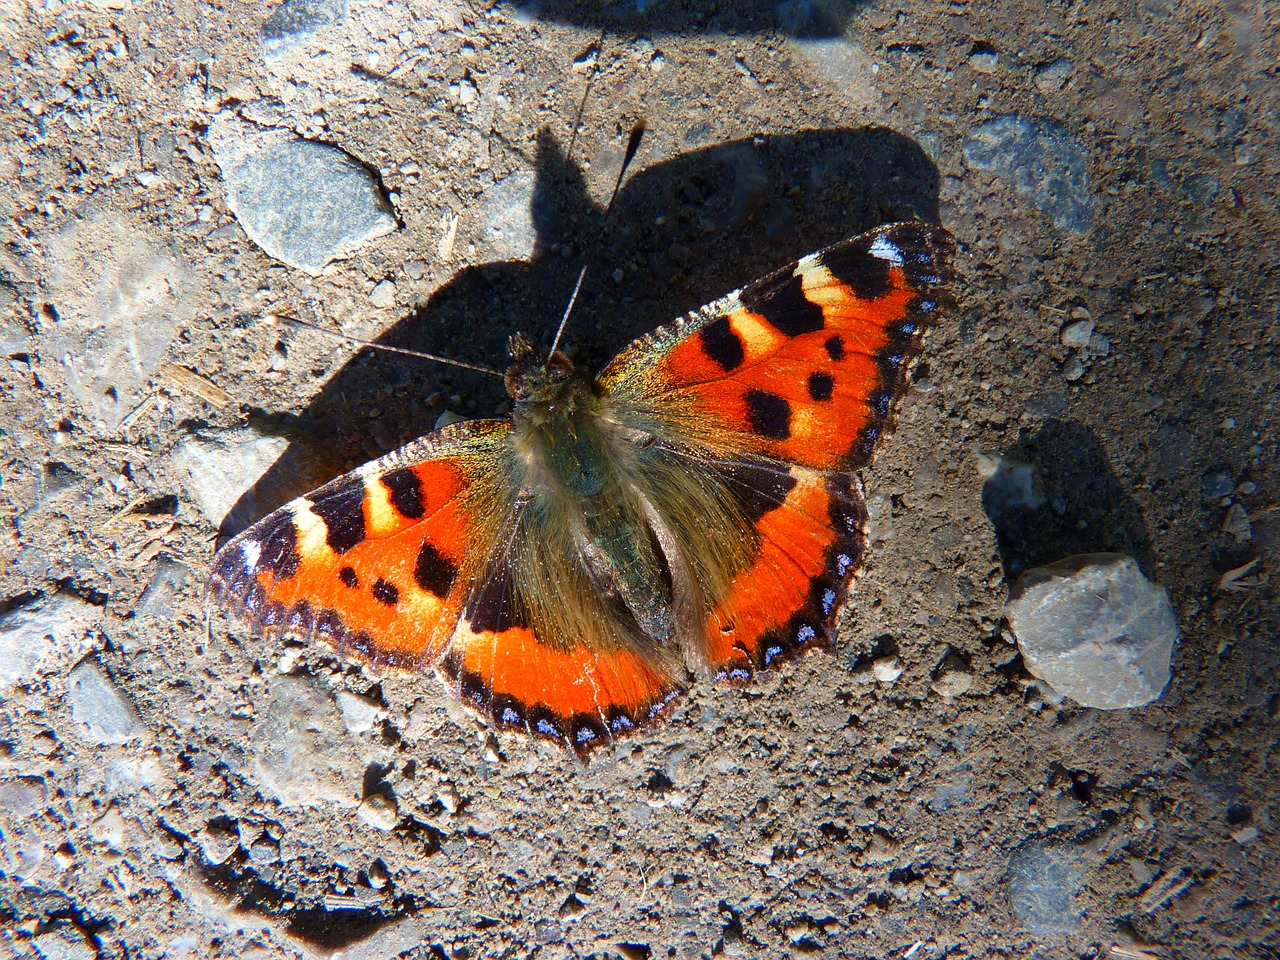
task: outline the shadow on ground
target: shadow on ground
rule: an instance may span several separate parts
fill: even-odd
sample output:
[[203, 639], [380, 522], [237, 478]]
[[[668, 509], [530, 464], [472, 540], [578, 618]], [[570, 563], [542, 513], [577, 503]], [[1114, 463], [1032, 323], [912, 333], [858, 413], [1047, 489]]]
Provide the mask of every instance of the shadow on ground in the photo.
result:
[[561, 23], [607, 31], [614, 34], [641, 34], [651, 36], [670, 34], [721, 34], [736, 35], [778, 33], [814, 38], [840, 36], [863, 3], [859, 0], [705, 0], [696, 3], [685, 0], [503, 0], [498, 6], [508, 9], [521, 19]]
[[1154, 555], [1145, 522], [1139, 508], [1114, 473], [1101, 441], [1091, 429], [1070, 420], [1049, 420], [1038, 432], [1025, 434], [1003, 454], [998, 470], [983, 484], [982, 504], [995, 530], [1006, 581], [1011, 584], [1025, 570], [1083, 553], [1114, 552], [1132, 555], [1150, 578], [1154, 575]]
[[[589, 269], [563, 345], [580, 367], [594, 371], [634, 338], [812, 251], [889, 221], [912, 218], [937, 219], [938, 174], [934, 165], [914, 142], [887, 128], [825, 130], [731, 142], [690, 152], [630, 176], [608, 218], [588, 194], [582, 173], [547, 133], [539, 139], [532, 213], [538, 242], [530, 261], [490, 263], [463, 269], [424, 304], [388, 329], [378, 342], [504, 369], [508, 336], [520, 330], [547, 346], [584, 261]], [[290, 448], [230, 512], [219, 533], [223, 540], [282, 503], [325, 480], [431, 431], [444, 409], [479, 417], [505, 416], [506, 400], [500, 379], [410, 359], [364, 351], [344, 365], [298, 417], [257, 411], [256, 427], [288, 436]]]

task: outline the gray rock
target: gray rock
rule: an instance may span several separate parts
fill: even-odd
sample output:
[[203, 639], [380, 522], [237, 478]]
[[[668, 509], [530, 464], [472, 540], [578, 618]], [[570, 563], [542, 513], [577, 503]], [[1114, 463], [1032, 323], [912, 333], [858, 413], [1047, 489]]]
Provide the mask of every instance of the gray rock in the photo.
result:
[[316, 31], [322, 27], [340, 22], [345, 18], [347, 10], [346, 0], [284, 0], [265, 20], [260, 30], [264, 56], [268, 61], [306, 45]]
[[1078, 141], [1063, 127], [1052, 121], [1032, 121], [1013, 114], [994, 118], [973, 128], [964, 145], [965, 160], [976, 169], [994, 172], [1010, 180], [1019, 194], [1028, 198], [1048, 216], [1060, 231], [1082, 233], [1090, 228], [1094, 213], [1094, 204], [1086, 168], [1087, 154]]
[[130, 218], [97, 215], [78, 220], [58, 234], [50, 244], [50, 297], [59, 314], [59, 322], [44, 324], [44, 351], [60, 361], [66, 385], [100, 433], [113, 433], [123, 419], [140, 403], [175, 334], [193, 319], [198, 300], [191, 269], [166, 243]]
[[258, 129], [235, 118], [225, 116], [216, 121], [209, 136], [225, 184], [227, 205], [250, 238], [270, 256], [317, 277], [329, 262], [347, 256], [365, 244], [396, 229], [397, 223], [392, 208], [369, 171], [350, 155], [333, 146], [297, 138], [285, 131]]
[[1011, 858], [1008, 890], [1012, 911], [1029, 931], [1038, 936], [1064, 935], [1074, 932], [1081, 924], [1080, 911], [1076, 903], [1084, 870], [1083, 854], [1073, 848], [1033, 842], [1021, 846]]
[[65, 660], [89, 647], [92, 641], [87, 638], [102, 619], [102, 609], [87, 603], [73, 593], [64, 592], [48, 597], [39, 597], [17, 607], [0, 617], [0, 691], [15, 684], [31, 682], [56, 659]]
[[1157, 699], [1170, 680], [1172, 651], [1179, 632], [1167, 590], [1146, 580], [1134, 558], [1118, 554], [1084, 554], [1025, 572], [1014, 587], [1005, 612], [1029, 671], [1080, 705], [1102, 709], [1120, 709], [1145, 705]]
[[1094, 321], [1090, 318], [1083, 318], [1073, 320], [1064, 325], [1060, 332], [1060, 341], [1063, 346], [1073, 349], [1082, 349], [1087, 348], [1094, 332], [1095, 326]]
[[[244, 494], [284, 452], [289, 443], [283, 438], [263, 435], [250, 427], [201, 432], [180, 442], [171, 454], [171, 462], [204, 516], [214, 524], [220, 524]], [[251, 516], [254, 512], [252, 505], [247, 503], [244, 511]]]
[[305, 676], [280, 676], [272, 679], [268, 698], [261, 706], [259, 718], [251, 728], [245, 754], [230, 753], [226, 758], [230, 764], [286, 806], [311, 806], [326, 802], [346, 807], [356, 807], [360, 794], [362, 765], [353, 750], [345, 732], [342, 718], [330, 694], [315, 681]]
[[67, 699], [75, 724], [75, 732], [88, 743], [99, 745], [123, 744], [140, 736], [144, 728], [130, 699], [93, 657], [83, 661], [72, 670], [68, 679]]
[[1080, 357], [1075, 354], [1070, 354], [1064, 361], [1061, 368], [1062, 377], [1069, 382], [1075, 382], [1081, 380], [1084, 376], [1086, 371], [1083, 363]]
[[534, 255], [538, 239], [532, 209], [536, 178], [533, 171], [523, 170], [509, 175], [486, 190], [481, 198], [480, 205], [481, 226], [477, 245], [486, 260], [527, 260]]

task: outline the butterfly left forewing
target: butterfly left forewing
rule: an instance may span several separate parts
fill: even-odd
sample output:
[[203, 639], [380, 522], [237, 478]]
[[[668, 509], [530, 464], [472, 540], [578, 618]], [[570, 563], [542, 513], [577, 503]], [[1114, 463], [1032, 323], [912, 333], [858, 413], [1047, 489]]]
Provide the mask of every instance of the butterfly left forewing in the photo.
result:
[[356, 470], [277, 510], [225, 545], [214, 558], [210, 582], [212, 596], [244, 617], [259, 634], [281, 633], [316, 639], [362, 661], [416, 669], [430, 669], [452, 636], [477, 563], [489, 552], [494, 508], [505, 496], [504, 470], [509, 424], [491, 420], [451, 426]]

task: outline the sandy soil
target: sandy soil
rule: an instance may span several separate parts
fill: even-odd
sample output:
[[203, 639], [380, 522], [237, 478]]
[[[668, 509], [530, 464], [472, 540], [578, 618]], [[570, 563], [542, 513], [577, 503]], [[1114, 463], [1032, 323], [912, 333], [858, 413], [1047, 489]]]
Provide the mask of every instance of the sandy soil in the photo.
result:
[[[45, 611], [57, 639], [10, 657], [0, 708], [0, 948], [22, 957], [771, 957], [1263, 957], [1280, 955], [1278, 490], [1277, 12], [1263, 3], [859, 4], [641, 2], [612, 6], [350, 1], [341, 17], [283, 52], [263, 48], [268, 3], [2, 3], [0, 365], [0, 628]], [[583, 258], [592, 265], [571, 332], [580, 361], [596, 366], [636, 335], [804, 253], [889, 219], [936, 216], [961, 242], [961, 316], [932, 335], [896, 432], [866, 476], [876, 549], [843, 614], [838, 656], [812, 655], [743, 690], [697, 685], [668, 722], [584, 766], [549, 746], [485, 735], [429, 677], [375, 676], [309, 645], [258, 641], [203, 604], [203, 580], [218, 538], [315, 483], [429, 430], [441, 413], [501, 414], [500, 389], [467, 372], [378, 355], [257, 322], [281, 308], [338, 330], [499, 366], [509, 333], [554, 327]], [[1001, 627], [1007, 588], [1025, 566], [1099, 548], [1130, 552], [1171, 593], [1183, 632], [1169, 689], [1147, 708], [1109, 713], [1045, 700]], [[209, 130], [230, 116], [338, 146], [377, 173], [399, 225], [315, 277], [267, 257], [231, 216]], [[1008, 117], [1053, 156], [1022, 181], [972, 151], [982, 124]], [[1045, 501], [1010, 518], [984, 497], [983, 465], [999, 455], [1033, 464]], [[601, 215], [634, 120], [650, 128], [614, 213]], [[1064, 346], [1062, 328], [1084, 319], [1095, 325], [1087, 346]], [[869, 670], [888, 656], [903, 668], [891, 683]]]

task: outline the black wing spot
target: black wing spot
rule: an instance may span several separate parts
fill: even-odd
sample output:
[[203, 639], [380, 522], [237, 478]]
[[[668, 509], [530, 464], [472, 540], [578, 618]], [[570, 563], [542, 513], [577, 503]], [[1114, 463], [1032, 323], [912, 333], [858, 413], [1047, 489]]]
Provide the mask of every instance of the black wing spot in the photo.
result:
[[371, 589], [371, 593], [374, 599], [388, 606], [394, 606], [398, 603], [399, 597], [399, 589], [392, 583], [380, 577], [373, 585]]
[[442, 554], [429, 542], [424, 542], [419, 551], [415, 565], [414, 577], [416, 582], [421, 589], [441, 599], [449, 594], [458, 575], [458, 566]]
[[838, 335], [834, 335], [826, 340], [824, 345], [830, 359], [837, 362], [843, 359], [845, 355], [845, 351], [843, 339]]
[[291, 579], [296, 574], [302, 558], [297, 549], [297, 534], [294, 520], [290, 517], [275, 524], [275, 528], [262, 541], [257, 563], [257, 568], [269, 570], [276, 581]]
[[858, 298], [865, 300], [876, 300], [892, 291], [891, 273], [892, 263], [873, 255], [868, 250], [858, 250], [853, 256], [841, 257], [832, 257], [830, 262], [823, 263], [835, 278], [849, 287]]
[[504, 560], [493, 563], [482, 580], [476, 587], [469, 601], [464, 616], [475, 633], [491, 632], [501, 633], [516, 627], [528, 627], [528, 621], [515, 595], [515, 587], [510, 568]]
[[834, 380], [830, 375], [824, 373], [816, 372], [809, 375], [807, 386], [810, 397], [816, 401], [825, 401], [830, 400], [833, 394]]
[[785, 440], [791, 436], [791, 406], [785, 398], [763, 390], [752, 388], [745, 395], [748, 417], [753, 432], [772, 439]]
[[741, 339], [731, 325], [728, 317], [721, 317], [705, 326], [699, 334], [703, 348], [708, 356], [726, 371], [730, 371], [741, 365], [745, 359], [745, 350]]
[[747, 520], [754, 524], [771, 511], [782, 506], [797, 482], [790, 474], [747, 461], [741, 461], [719, 469], [741, 507]]
[[760, 290], [747, 289], [741, 296], [743, 306], [751, 312], [760, 315], [772, 326], [784, 334], [792, 337], [823, 330], [825, 323], [822, 308], [804, 295], [801, 277], [792, 274], [784, 279], [766, 283]]
[[359, 586], [359, 579], [355, 570], [350, 566], [343, 566], [339, 571], [338, 576], [340, 581], [347, 587], [354, 589]]
[[425, 513], [421, 482], [416, 472], [407, 468], [400, 468], [381, 477], [380, 481], [389, 492], [391, 505], [406, 519], [420, 519]]
[[363, 481], [356, 480], [310, 503], [311, 512], [320, 518], [326, 525], [326, 542], [337, 554], [343, 554], [365, 540], [365, 523], [363, 504], [365, 494]]

